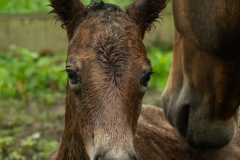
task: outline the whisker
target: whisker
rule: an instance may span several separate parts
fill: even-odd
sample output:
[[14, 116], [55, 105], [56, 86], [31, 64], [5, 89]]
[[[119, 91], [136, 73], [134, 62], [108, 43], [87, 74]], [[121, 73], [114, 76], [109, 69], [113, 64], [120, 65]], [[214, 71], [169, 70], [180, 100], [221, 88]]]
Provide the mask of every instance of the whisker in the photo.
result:
[[155, 76], [161, 76], [161, 74], [156, 72], [152, 72], [152, 75]]
[[148, 92], [146, 92], [153, 100], [154, 101], [156, 106], [159, 107], [161, 107], [157, 101], [158, 100], [155, 100], [153, 96]]
[[162, 95], [160, 93], [156, 92], [154, 93], [157, 94], [160, 98]]
[[[168, 57], [160, 57], [157, 56], [149, 58], [151, 59], [151, 64], [154, 65], [158, 63], [163, 63], [167, 60], [165, 59], [168, 59]], [[159, 54], [161, 54], [160, 52]]]
[[58, 72], [67, 72], [67, 70], [65, 69], [60, 71]]
[[151, 60], [151, 64], [153, 65], [159, 62], [157, 61], [159, 60]]

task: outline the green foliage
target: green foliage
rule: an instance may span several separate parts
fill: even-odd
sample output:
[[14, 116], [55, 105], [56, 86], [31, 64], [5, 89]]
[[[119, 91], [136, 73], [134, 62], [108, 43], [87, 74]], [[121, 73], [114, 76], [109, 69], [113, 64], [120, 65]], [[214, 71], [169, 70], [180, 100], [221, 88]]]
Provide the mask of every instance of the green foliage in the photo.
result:
[[2, 136], [0, 131], [0, 159], [3, 160], [25, 160], [29, 159], [36, 160], [44, 160], [48, 158], [52, 153], [52, 151], [57, 148], [56, 147], [59, 143], [53, 140], [48, 141], [48, 140], [43, 139], [42, 140], [39, 132], [37, 132], [31, 135], [24, 139], [22, 139], [19, 141], [21, 142], [16, 145], [16, 141], [18, 141], [18, 139], [15, 138], [17, 137], [7, 136]]
[[[52, 7], [46, 6], [50, 4], [49, 0], [1, 0], [0, 3], [0, 13], [21, 13], [44, 12], [48, 12], [52, 9], [50, 8]], [[131, 0], [124, 0], [126, 1], [118, 0], [106, 0], [106, 2], [111, 3], [117, 4], [123, 7], [130, 4], [133, 1]], [[88, 4], [89, 4], [91, 0], [82, 0], [83, 3], [87, 5]]]
[[171, 63], [172, 55], [172, 51], [161, 48], [152, 48], [148, 50], [148, 57], [151, 61], [152, 66], [154, 74], [152, 75], [148, 86], [149, 90], [153, 91], [154, 90], [162, 91], [164, 88], [166, 84], [169, 71]]
[[50, 10], [50, 7], [47, 7], [48, 3], [49, 5], [49, 0], [1, 0], [0, 3], [0, 13], [21, 13], [38, 12], [46, 12]]
[[[65, 55], [61, 54], [54, 56], [44, 56], [40, 57], [39, 53], [29, 51], [29, 50], [16, 46], [11, 46], [11, 53], [0, 53], [0, 66], [4, 66], [0, 68], [0, 75], [5, 75], [0, 77], [0, 91], [1, 89], [0, 99], [13, 98], [23, 99], [25, 100], [35, 98], [41, 99], [51, 102], [58, 94], [60, 92], [64, 92], [65, 88], [66, 80], [66, 74], [59, 71], [65, 69]], [[57, 89], [59, 92], [56, 92]]]
[[[58, 120], [59, 115], [56, 115], [56, 108], [52, 111], [51, 107], [46, 104], [52, 104], [62, 98], [61, 105], [65, 106], [63, 101], [65, 92], [66, 80], [66, 73], [60, 71], [65, 69], [65, 65], [66, 53], [60, 53], [54, 55], [56, 56], [47, 55], [43, 56], [38, 53], [13, 45], [10, 52], [6, 53], [0, 53], [0, 89], [1, 93], [0, 96], [0, 160], [26, 160], [30, 159], [35, 160], [44, 160], [49, 158], [49, 157], [56, 148], [59, 143], [55, 140], [50, 140], [42, 136], [48, 129], [57, 124], [50, 123]], [[60, 115], [64, 115], [63, 110]], [[61, 121], [57, 123], [61, 125]]]
[[[41, 12], [48, 12], [52, 9], [50, 8], [52, 7], [46, 6], [50, 4], [49, 0], [1, 0], [0, 3], [0, 13], [29, 13], [36, 12], [34, 13]], [[116, 4], [122, 7], [126, 7], [127, 6], [133, 2], [133, 0], [105, 0], [105, 2]], [[93, 0], [82, 0], [82, 2], [86, 5], [88, 5], [91, 1], [95, 1]], [[168, 7], [171, 7], [171, 0], [169, 0]]]

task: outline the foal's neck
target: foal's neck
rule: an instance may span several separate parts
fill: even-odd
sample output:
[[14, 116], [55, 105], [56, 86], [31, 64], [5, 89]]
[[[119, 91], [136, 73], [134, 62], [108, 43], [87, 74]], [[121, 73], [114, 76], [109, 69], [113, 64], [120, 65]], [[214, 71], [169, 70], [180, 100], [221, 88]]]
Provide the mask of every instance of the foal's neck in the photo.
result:
[[70, 93], [67, 90], [67, 94], [65, 102], [65, 127], [63, 135], [61, 144], [59, 148], [57, 160], [65, 160], [72, 159], [77, 160], [81, 158], [81, 160], [88, 160], [89, 158], [87, 154], [85, 149], [81, 132], [80, 122], [78, 118], [78, 113], [76, 103], [75, 105], [74, 100]]

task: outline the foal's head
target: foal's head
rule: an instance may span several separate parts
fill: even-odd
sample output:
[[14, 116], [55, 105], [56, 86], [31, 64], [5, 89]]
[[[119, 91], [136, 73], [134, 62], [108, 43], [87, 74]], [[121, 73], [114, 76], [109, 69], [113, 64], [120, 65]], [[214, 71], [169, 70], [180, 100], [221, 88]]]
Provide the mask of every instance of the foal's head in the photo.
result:
[[119, 159], [123, 160], [136, 159], [136, 155], [133, 146], [133, 137], [135, 133], [137, 122], [141, 108], [141, 102], [149, 80], [152, 70], [150, 62], [146, 55], [145, 48], [142, 41], [145, 31], [151, 29], [152, 22], [156, 20], [160, 11], [166, 6], [166, 0], [137, 0], [127, 8], [123, 10], [117, 6], [100, 1], [92, 3], [86, 7], [78, 0], [51, 0], [51, 6], [55, 9], [51, 12], [57, 13], [58, 17], [62, 22], [62, 26], [66, 28], [69, 41], [66, 69], [68, 76], [68, 80], [66, 102], [66, 120], [65, 129], [61, 145], [59, 151], [58, 159], [94, 159], [98, 160], [103, 159]]

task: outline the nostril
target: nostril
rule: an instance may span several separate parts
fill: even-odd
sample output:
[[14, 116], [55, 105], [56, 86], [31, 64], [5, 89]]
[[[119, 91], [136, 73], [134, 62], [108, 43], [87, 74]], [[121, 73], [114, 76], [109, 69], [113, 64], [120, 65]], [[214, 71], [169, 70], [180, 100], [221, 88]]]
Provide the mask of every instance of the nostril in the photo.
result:
[[137, 157], [135, 155], [134, 157], [130, 157], [130, 160], [137, 160]]
[[100, 151], [94, 156], [94, 160], [104, 160], [106, 158], [104, 158], [106, 154], [106, 151]]
[[98, 155], [97, 154], [94, 158], [94, 160], [104, 160], [104, 158], [102, 156]]
[[187, 105], [184, 105], [180, 107], [179, 108], [179, 112], [177, 117], [176, 126], [177, 129], [182, 136], [186, 137], [188, 125], [190, 105], [186, 104]]

